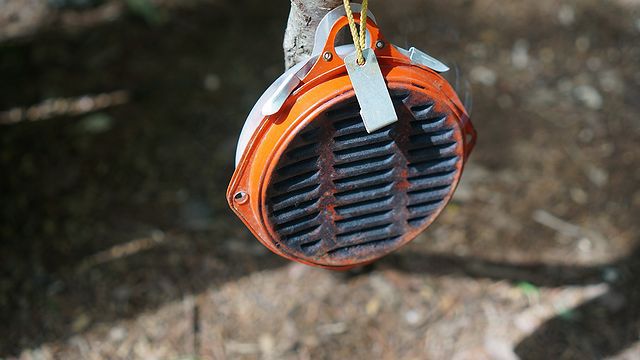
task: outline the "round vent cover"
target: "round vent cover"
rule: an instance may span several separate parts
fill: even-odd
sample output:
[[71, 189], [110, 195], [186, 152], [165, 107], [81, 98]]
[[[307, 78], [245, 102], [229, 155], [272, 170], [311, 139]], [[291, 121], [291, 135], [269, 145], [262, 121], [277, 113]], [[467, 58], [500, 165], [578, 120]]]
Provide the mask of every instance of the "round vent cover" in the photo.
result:
[[[373, 52], [391, 101], [385, 93], [377, 93], [386, 110], [395, 110], [398, 121], [372, 132], [366, 130], [350, 76], [334, 44], [338, 31], [349, 24], [346, 15], [338, 8], [331, 11], [320, 23], [312, 56], [284, 73], [261, 97], [249, 115], [239, 139], [236, 155], [236, 168], [227, 192], [228, 204], [262, 244], [283, 257], [311, 265], [334, 269], [344, 269], [372, 262], [409, 242], [430, 225], [450, 200], [476, 140], [476, 134], [464, 106], [452, 87], [438, 72], [448, 70], [445, 65], [414, 48], [405, 50], [386, 42], [374, 20], [366, 24], [370, 40], [369, 56]], [[368, 120], [389, 120], [382, 117], [375, 119], [377, 113], [364, 111]]]

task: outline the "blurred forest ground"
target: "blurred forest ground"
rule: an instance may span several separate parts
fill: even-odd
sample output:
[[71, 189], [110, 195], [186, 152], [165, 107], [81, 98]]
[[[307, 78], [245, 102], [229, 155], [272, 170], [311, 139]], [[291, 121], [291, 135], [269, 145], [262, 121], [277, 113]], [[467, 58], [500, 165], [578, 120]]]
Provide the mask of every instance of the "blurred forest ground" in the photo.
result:
[[459, 66], [470, 80], [474, 95], [473, 117], [480, 137], [454, 201], [433, 226], [407, 247], [362, 271], [338, 274], [286, 262], [264, 249], [228, 210], [223, 195], [232, 172], [235, 143], [244, 118], [260, 94], [283, 70], [281, 43], [289, 5], [288, 1], [0, 0], [0, 324], [0, 358], [47, 359], [135, 358], [358, 359], [366, 358], [403, 359], [636, 359], [640, 357], [640, 104], [640, 3], [634, 0], [582, 1], [429, 0], [371, 1], [385, 36], [400, 46], [413, 45]]

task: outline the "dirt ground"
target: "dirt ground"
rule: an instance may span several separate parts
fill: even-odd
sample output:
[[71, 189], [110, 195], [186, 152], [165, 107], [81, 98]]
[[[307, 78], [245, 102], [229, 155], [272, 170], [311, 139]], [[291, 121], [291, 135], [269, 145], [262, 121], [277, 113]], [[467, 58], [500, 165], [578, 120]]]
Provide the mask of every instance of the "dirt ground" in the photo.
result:
[[454, 200], [434, 225], [407, 247], [369, 267], [342, 274], [286, 262], [262, 247], [227, 208], [224, 194], [233, 169], [234, 147], [244, 118], [261, 92], [283, 71], [281, 44], [289, 1], [191, 1], [144, 8], [145, 1], [97, 1], [95, 7], [49, 11], [54, 1], [6, 0], [0, 8], [0, 122], [0, 358], [41, 359], [525, 359], [640, 359], [640, 3], [634, 0], [582, 1], [431, 0], [371, 1], [385, 36], [400, 46], [413, 45], [460, 67], [472, 85], [474, 103], [472, 116], [480, 137]]

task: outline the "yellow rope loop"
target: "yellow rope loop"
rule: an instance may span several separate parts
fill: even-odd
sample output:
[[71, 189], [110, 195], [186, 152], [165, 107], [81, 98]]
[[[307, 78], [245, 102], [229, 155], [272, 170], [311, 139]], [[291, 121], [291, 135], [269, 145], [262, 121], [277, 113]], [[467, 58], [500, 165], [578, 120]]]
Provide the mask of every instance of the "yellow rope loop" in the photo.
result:
[[344, 0], [344, 5], [349, 24], [350, 29], [356, 51], [357, 63], [362, 66], [365, 62], [363, 51], [366, 47], [366, 26], [367, 14], [368, 0], [363, 0], [362, 2], [360, 24], [360, 35], [356, 27], [356, 24], [350, 4], [349, 0]]
[[[363, 51], [366, 47], [366, 26], [367, 16], [368, 0], [363, 0], [361, 10], [361, 19], [360, 24], [361, 22], [360, 31], [360, 46]], [[363, 58], [363, 62], [364, 64], [364, 60]]]

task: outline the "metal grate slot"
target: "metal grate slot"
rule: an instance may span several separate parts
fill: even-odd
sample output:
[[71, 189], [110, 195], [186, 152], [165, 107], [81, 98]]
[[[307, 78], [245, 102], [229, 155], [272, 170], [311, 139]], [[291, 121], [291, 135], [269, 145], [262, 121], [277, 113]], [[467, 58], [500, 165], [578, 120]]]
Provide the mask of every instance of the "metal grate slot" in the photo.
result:
[[272, 202], [272, 210], [276, 212], [289, 207], [299, 206], [305, 202], [319, 198], [321, 194], [319, 184], [315, 184], [304, 188], [273, 197]]
[[391, 136], [392, 134], [393, 128], [384, 128], [373, 133], [369, 134], [365, 131], [362, 133], [355, 133], [347, 135], [339, 136], [335, 137], [335, 150], [349, 149], [348, 148], [374, 144], [383, 141], [388, 140], [392, 140]]
[[296, 147], [286, 152], [285, 155], [286, 158], [292, 161], [296, 161], [303, 160], [308, 158], [317, 157], [319, 153], [320, 143], [311, 143]]
[[386, 196], [380, 198], [353, 203], [348, 205], [344, 205], [336, 207], [335, 210], [338, 215], [343, 217], [352, 216], [357, 216], [369, 213], [371, 213], [373, 209], [384, 210], [392, 208], [393, 202], [393, 196]]
[[432, 214], [432, 213], [440, 208], [442, 201], [438, 200], [438, 201], [427, 202], [414, 205], [410, 205], [407, 207], [412, 218], [419, 217], [425, 217]]
[[427, 146], [420, 148], [412, 149], [408, 150], [409, 155], [414, 161], [421, 160], [435, 160], [444, 157], [456, 156], [457, 143], [453, 142], [455, 143], [451, 143], [435, 146]]
[[303, 230], [299, 232], [288, 235], [284, 239], [288, 245], [296, 246], [306, 242], [311, 238], [318, 238], [321, 234], [322, 226], [318, 226]]
[[369, 240], [358, 244], [338, 247], [331, 250], [326, 254], [332, 256], [339, 258], [347, 258], [359, 255], [364, 252], [383, 252], [389, 248], [397, 244], [401, 238], [401, 236], [393, 236], [380, 239]]
[[273, 215], [274, 220], [276, 220], [279, 226], [286, 224], [304, 217], [309, 216], [318, 208], [317, 206], [319, 203], [319, 199], [315, 199], [308, 202], [299, 206], [288, 208], [284, 210], [278, 212], [274, 212]]
[[274, 186], [275, 191], [273, 195], [278, 195], [287, 192], [298, 190], [312, 185], [317, 184], [320, 178], [320, 170], [314, 172], [310, 172], [296, 176], [277, 182]]
[[358, 106], [357, 100], [355, 98], [350, 101], [347, 101], [337, 106], [333, 109], [327, 111], [327, 117], [333, 121], [338, 121], [350, 118], [359, 117], [360, 113], [360, 109]]
[[350, 148], [345, 150], [341, 150], [334, 153], [335, 163], [340, 164], [347, 162], [365, 159], [381, 155], [392, 153], [395, 146], [394, 140], [385, 140], [380, 142], [363, 146]]
[[387, 182], [382, 184], [359, 188], [352, 190], [341, 192], [334, 195], [337, 202], [342, 204], [358, 202], [373, 198], [375, 196], [390, 194], [394, 186], [394, 182]]
[[445, 117], [439, 117], [434, 119], [418, 120], [412, 122], [412, 128], [415, 130], [426, 132], [436, 131], [443, 128], [447, 118]]
[[394, 162], [394, 154], [391, 154], [383, 156], [365, 159], [339, 165], [337, 164], [334, 166], [337, 178], [341, 178], [353, 176], [364, 173], [369, 173], [388, 169], [392, 167]]
[[423, 120], [428, 118], [431, 114], [433, 109], [434, 109], [434, 105], [430, 103], [426, 103], [428, 104], [423, 104], [411, 107], [411, 110], [416, 120]]
[[456, 172], [454, 171], [448, 171], [450, 172], [445, 172], [414, 177], [408, 179], [410, 186], [410, 190], [417, 190], [437, 187], [447, 185], [451, 183], [454, 179]]
[[394, 168], [390, 169], [372, 172], [341, 179], [337, 179], [334, 181], [336, 190], [341, 191], [352, 190], [364, 187], [376, 185], [387, 182], [394, 172]]
[[358, 117], [347, 119], [348, 120], [336, 121], [334, 124], [336, 131], [335, 135], [342, 136], [351, 134], [356, 133], [361, 133], [366, 130], [362, 119], [359, 115]]
[[337, 229], [339, 234], [341, 234], [358, 231], [366, 227], [392, 223], [392, 209], [384, 211], [368, 213], [363, 215], [351, 217], [346, 219], [336, 221]]
[[321, 239], [317, 239], [312, 241], [301, 244], [300, 245], [301, 250], [306, 254], [310, 254], [318, 250], [317, 248], [321, 245]]
[[416, 134], [410, 136], [410, 141], [413, 145], [417, 145], [422, 147], [427, 144], [432, 145], [440, 145], [444, 144], [449, 143], [453, 140], [454, 132], [453, 128], [448, 130], [440, 131], [436, 131], [428, 133], [424, 133]]
[[362, 228], [352, 232], [337, 235], [337, 239], [341, 244], [346, 245], [355, 245], [362, 242], [363, 239], [367, 239], [368, 241], [382, 239], [392, 236], [394, 234], [393, 223], [389, 223], [379, 226], [373, 226], [366, 228]]
[[286, 165], [279, 169], [278, 168], [278, 172], [283, 176], [287, 177], [291, 177], [302, 174], [307, 173], [311, 171], [315, 171], [318, 167], [319, 158], [315, 157], [301, 161], [291, 164]]
[[443, 200], [447, 196], [451, 190], [451, 186], [445, 186], [437, 187], [433, 188], [429, 188], [425, 190], [417, 190], [408, 192], [408, 199], [409, 197], [408, 205], [413, 205], [422, 203], [427, 202]]
[[277, 226], [278, 231], [285, 236], [298, 233], [303, 231], [308, 230], [320, 225], [319, 213], [317, 212], [310, 215], [305, 216], [301, 218], [296, 219], [287, 223], [282, 223]]
[[440, 172], [450, 171], [455, 170], [458, 163], [458, 157], [454, 156], [455, 157], [444, 158], [440, 160], [431, 160], [408, 164], [408, 169], [407, 176], [411, 177]]
[[299, 136], [297, 140], [301, 142], [313, 142], [317, 141], [321, 131], [321, 129], [317, 127], [314, 127], [309, 130], [303, 131]]

